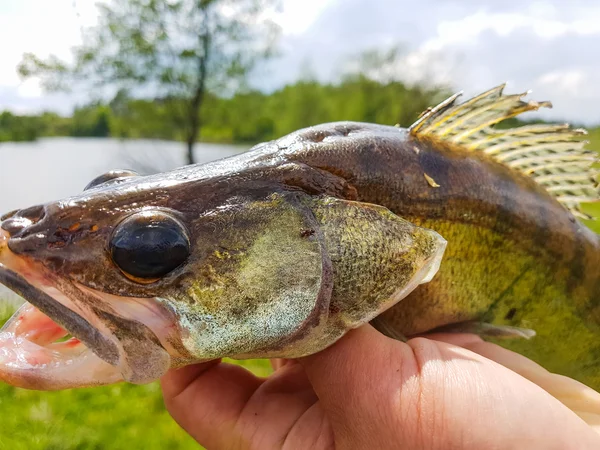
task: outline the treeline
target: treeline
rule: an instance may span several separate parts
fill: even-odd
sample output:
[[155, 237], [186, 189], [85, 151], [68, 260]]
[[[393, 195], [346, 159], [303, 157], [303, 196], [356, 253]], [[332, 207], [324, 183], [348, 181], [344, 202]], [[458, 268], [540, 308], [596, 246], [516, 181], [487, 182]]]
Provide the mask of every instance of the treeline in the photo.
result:
[[8, 111], [0, 112], [0, 142], [5, 141], [31, 141], [43, 136], [66, 136], [70, 135], [72, 130], [71, 123], [71, 118], [62, 117], [57, 114], [49, 112], [45, 112], [40, 115], [33, 116], [29, 115], [22, 116], [16, 115]]
[[[445, 98], [448, 93], [440, 90], [409, 86], [399, 82], [394, 82], [383, 84], [360, 75], [349, 78], [337, 84], [324, 84], [313, 81], [300, 81], [269, 94], [257, 91], [241, 93], [227, 99], [208, 94], [201, 112], [202, 122], [200, 141], [251, 144], [276, 138], [303, 127], [331, 121], [348, 120], [407, 126], [413, 122], [421, 112]], [[56, 136], [139, 138], [149, 138], [171, 140], [183, 140], [185, 136], [185, 103], [175, 99], [149, 100], [130, 98], [125, 91], [120, 91], [109, 103], [93, 103], [76, 109], [71, 117], [62, 117], [54, 113], [47, 112], [37, 116], [19, 116], [6, 112], [0, 114], [0, 141], [34, 140], [39, 137]], [[600, 151], [600, 128], [590, 130], [590, 139], [592, 147]], [[510, 126], [519, 122], [511, 121]]]
[[[227, 99], [208, 94], [201, 111], [202, 122], [200, 141], [231, 143], [253, 143], [275, 138], [300, 128], [329, 121], [348, 120], [407, 125], [413, 122], [419, 113], [445, 96], [439, 90], [408, 86], [399, 82], [383, 84], [358, 75], [337, 84], [323, 84], [313, 81], [300, 81], [269, 94], [257, 91], [241, 93]], [[150, 100], [130, 98], [125, 91], [120, 91], [109, 103], [93, 103], [76, 109], [71, 117], [62, 117], [53, 113], [44, 113], [38, 116], [18, 116], [6, 111], [0, 115], [0, 141], [34, 140], [39, 137], [54, 136], [141, 138], [151, 138], [171, 140], [184, 140], [183, 118], [187, 113], [184, 103], [174, 99]]]

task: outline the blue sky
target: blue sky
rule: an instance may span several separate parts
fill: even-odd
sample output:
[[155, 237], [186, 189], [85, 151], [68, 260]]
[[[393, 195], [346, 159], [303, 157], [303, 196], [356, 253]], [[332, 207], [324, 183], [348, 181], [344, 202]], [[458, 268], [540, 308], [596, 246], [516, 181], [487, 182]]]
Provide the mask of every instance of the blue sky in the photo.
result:
[[[539, 100], [552, 99], [555, 108], [543, 115], [548, 118], [588, 124], [600, 123], [600, 4], [595, 0], [557, 0], [553, 1], [507, 0], [486, 1], [466, 0], [283, 0], [283, 10], [274, 16], [283, 31], [280, 47], [281, 56], [262, 69], [256, 83], [261, 88], [274, 89], [308, 71], [323, 80], [335, 80], [347, 65], [350, 56], [372, 48], [385, 48], [398, 43], [404, 52], [395, 67], [389, 67], [383, 76], [401, 79], [410, 82], [443, 83], [471, 95], [505, 81], [509, 82], [509, 91], [533, 90], [532, 97]], [[23, 52], [30, 51], [44, 57], [51, 53], [69, 59], [70, 48], [80, 42], [81, 28], [95, 24], [96, 10], [94, 0], [0, 0], [0, 40], [2, 44], [0, 70], [0, 108], [29, 113], [45, 108], [67, 113], [76, 102], [86, 101], [85, 91], [74, 95], [47, 95], [42, 92], [36, 80], [21, 82], [14, 70]]]

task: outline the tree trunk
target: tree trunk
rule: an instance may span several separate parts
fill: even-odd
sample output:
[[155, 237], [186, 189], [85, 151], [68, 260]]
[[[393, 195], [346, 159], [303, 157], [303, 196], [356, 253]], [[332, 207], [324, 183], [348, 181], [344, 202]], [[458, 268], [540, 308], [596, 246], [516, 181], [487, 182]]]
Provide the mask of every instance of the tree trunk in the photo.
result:
[[198, 138], [201, 123], [200, 112], [204, 91], [204, 80], [199, 80], [199, 85], [189, 105], [188, 124], [188, 132], [186, 137], [187, 149], [187, 164], [195, 164], [195, 160], [193, 150], [194, 145]]
[[193, 97], [190, 102], [189, 121], [189, 132], [187, 138], [187, 164], [194, 164], [195, 160], [193, 152], [193, 147], [199, 136], [201, 125], [201, 119], [200, 110], [203, 103], [206, 85], [207, 71], [207, 66], [209, 57], [210, 45], [210, 33], [208, 27], [208, 5], [204, 6], [200, 5], [204, 12], [205, 24], [206, 30], [200, 37], [200, 42], [202, 49], [202, 54], [199, 58], [198, 63], [198, 82]]
[[194, 138], [188, 138], [187, 143], [187, 153], [186, 158], [187, 164], [192, 165], [190, 164], [195, 164], [195, 159], [193, 151], [194, 144], [196, 139]]
[[205, 81], [204, 82], [205, 75], [202, 75], [202, 70], [199, 79], [199, 83], [193, 98], [191, 100], [189, 113], [188, 134], [186, 139], [187, 145], [187, 164], [195, 164], [195, 160], [193, 152], [193, 148], [195, 143], [198, 139], [199, 132], [201, 124], [200, 110], [203, 101]]
[[190, 104], [188, 128], [188, 133], [186, 138], [187, 148], [187, 165], [195, 164], [195, 159], [193, 151], [194, 144], [197, 141], [200, 127], [200, 109], [202, 102], [203, 93], [204, 87], [198, 88]]

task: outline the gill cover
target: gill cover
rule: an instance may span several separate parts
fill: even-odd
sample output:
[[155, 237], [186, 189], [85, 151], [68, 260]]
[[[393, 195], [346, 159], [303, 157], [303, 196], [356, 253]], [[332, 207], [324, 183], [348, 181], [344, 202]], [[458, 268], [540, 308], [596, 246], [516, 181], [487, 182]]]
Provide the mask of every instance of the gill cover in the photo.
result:
[[318, 326], [319, 318], [326, 312], [332, 289], [332, 267], [317, 222], [307, 207], [301, 203], [299, 196], [274, 194], [261, 200], [235, 200], [203, 215], [194, 225], [198, 239], [193, 245], [195, 253], [201, 257], [197, 262], [198, 272], [170, 298], [163, 300], [176, 312], [184, 346], [194, 358], [209, 359], [249, 352], [259, 353], [263, 350], [282, 346]]
[[263, 199], [233, 201], [205, 214], [194, 225], [199, 240], [191, 244], [200, 257], [197, 274], [174, 294], [160, 300], [176, 313], [182, 344], [195, 360], [206, 360], [228, 356], [236, 358], [267, 357], [297, 357], [316, 352], [331, 344], [348, 330], [368, 321], [404, 297], [420, 283], [429, 280], [437, 270], [446, 242], [435, 232], [419, 228], [399, 218], [383, 207], [325, 197], [312, 197], [300, 192], [272, 193]]

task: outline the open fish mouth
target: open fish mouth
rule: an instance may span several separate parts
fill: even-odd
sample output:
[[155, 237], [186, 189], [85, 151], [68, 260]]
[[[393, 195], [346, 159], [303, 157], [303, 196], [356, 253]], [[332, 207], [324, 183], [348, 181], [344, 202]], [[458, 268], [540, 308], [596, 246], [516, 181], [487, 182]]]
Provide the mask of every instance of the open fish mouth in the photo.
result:
[[[0, 331], [0, 379], [13, 385], [25, 388], [51, 390], [115, 383], [124, 379], [117, 367], [108, 363], [99, 357], [79, 339], [73, 336], [65, 329], [27, 301], [19, 309], [7, 322]], [[29, 283], [18, 274], [0, 265], [0, 282], [13, 290], [25, 298], [43, 306], [44, 309], [53, 309], [61, 313], [66, 307], [46, 293]], [[97, 334], [96, 330], [80, 316], [68, 309], [71, 322], [85, 334]], [[109, 342], [104, 342], [107, 347], [104, 351], [116, 355], [116, 349], [112, 349]], [[102, 340], [100, 336], [88, 336], [88, 339]]]
[[54, 277], [42, 266], [12, 253], [7, 247], [9, 235], [0, 229], [0, 282], [27, 300], [0, 330], [0, 379], [12, 385], [29, 389], [52, 390], [103, 385], [124, 381], [143, 383], [154, 381], [167, 371], [172, 363], [169, 351], [176, 357], [182, 355], [170, 344], [176, 340], [176, 327], [173, 315], [154, 298], [140, 299], [111, 296], [72, 282]]

